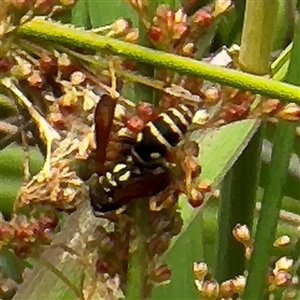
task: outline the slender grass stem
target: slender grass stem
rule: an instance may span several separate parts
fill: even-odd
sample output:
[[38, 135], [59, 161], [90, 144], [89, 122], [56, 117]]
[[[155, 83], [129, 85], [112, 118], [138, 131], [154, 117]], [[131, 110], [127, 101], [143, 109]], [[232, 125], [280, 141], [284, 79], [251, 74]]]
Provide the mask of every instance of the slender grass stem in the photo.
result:
[[157, 67], [171, 69], [181, 73], [203, 78], [212, 81], [257, 93], [267, 96], [280, 99], [284, 101], [294, 101], [300, 103], [300, 88], [294, 86], [265, 78], [212, 65], [200, 61], [155, 50], [109, 38], [96, 35], [90, 32], [82, 31], [55, 23], [37, 18], [20, 27], [18, 32], [20, 36], [28, 38], [37, 38], [44, 41], [60, 43], [65, 46], [81, 48], [92, 51], [109, 51], [114, 54], [126, 57], [130, 59], [151, 65]]

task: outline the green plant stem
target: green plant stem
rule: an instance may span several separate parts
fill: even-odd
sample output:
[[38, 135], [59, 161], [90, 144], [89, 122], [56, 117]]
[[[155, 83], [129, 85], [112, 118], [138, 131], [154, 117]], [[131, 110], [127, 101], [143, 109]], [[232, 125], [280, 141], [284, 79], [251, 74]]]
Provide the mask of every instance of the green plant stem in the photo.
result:
[[277, 133], [275, 137], [271, 163], [269, 169], [268, 183], [265, 189], [255, 237], [254, 251], [253, 251], [249, 265], [249, 274], [243, 298], [243, 300], [262, 299], [266, 273], [269, 263], [269, 259], [270, 253], [275, 236], [281, 203], [282, 197], [282, 188], [285, 182], [292, 148], [292, 143], [294, 135], [295, 125], [282, 121], [277, 128]]
[[270, 57], [273, 45], [273, 39], [276, 26], [276, 18], [278, 11], [278, 0], [268, 1], [270, 0], [252, 1], [247, 0], [246, 3], [244, 25], [242, 33], [241, 48], [241, 52], [239, 58], [239, 62], [242, 70], [246, 70], [254, 74], [263, 75], [268, 74]]
[[[134, 87], [134, 94], [135, 100], [143, 101], [155, 104], [154, 93], [153, 89], [151, 87], [138, 83], [136, 83]], [[139, 26], [139, 36], [138, 40], [140, 45], [142, 45], [146, 47], [150, 47], [152, 46], [148, 38], [148, 31], [147, 29], [141, 20], [140, 19]], [[142, 64], [144, 63], [139, 63], [137, 66], [138, 71], [144, 76], [151, 78], [155, 77], [154, 76], [154, 67], [150, 65]], [[149, 12], [154, 12], [157, 4], [156, 1], [152, 1], [150, 4]]]
[[129, 250], [128, 270], [125, 294], [126, 294], [126, 299], [129, 300], [144, 299], [145, 273], [147, 269], [147, 261], [146, 240], [148, 229], [148, 199], [138, 199], [133, 203], [132, 208], [132, 215], [135, 221], [136, 227], [136, 240], [132, 241], [130, 247], [135, 248]]
[[[132, 216], [135, 221], [136, 233], [136, 240], [131, 241], [130, 249], [133, 244], [135, 249], [133, 251], [129, 250], [128, 270], [125, 294], [126, 294], [126, 299], [132, 300], [139, 299], [144, 299], [144, 291], [146, 280], [145, 273], [147, 269], [147, 256], [146, 241], [148, 230], [148, 199], [137, 199], [132, 205]], [[154, 104], [155, 104], [155, 93], [151, 87], [139, 83], [135, 83], [134, 88], [134, 98]], [[141, 20], [139, 23], [139, 44], [144, 46], [151, 47], [151, 43], [148, 39], [148, 32]], [[141, 63], [137, 65], [138, 70], [143, 76], [154, 77], [154, 70], [153, 66]], [[154, 0], [150, 2], [149, 12], [153, 15], [159, 2], [158, 0]]]
[[44, 41], [60, 43], [65, 46], [81, 48], [87, 50], [96, 51], [105, 50], [117, 55], [121, 56], [157, 67], [171, 69], [181, 73], [203, 78], [212, 81], [257, 93], [271, 97], [281, 99], [284, 101], [294, 101], [300, 103], [300, 89], [294, 86], [257, 76], [223, 68], [192, 59], [142, 47], [106, 37], [99, 36], [92, 33], [74, 29], [63, 25], [46, 21], [37, 18], [20, 27], [18, 32], [20, 36], [27, 38], [37, 38]]

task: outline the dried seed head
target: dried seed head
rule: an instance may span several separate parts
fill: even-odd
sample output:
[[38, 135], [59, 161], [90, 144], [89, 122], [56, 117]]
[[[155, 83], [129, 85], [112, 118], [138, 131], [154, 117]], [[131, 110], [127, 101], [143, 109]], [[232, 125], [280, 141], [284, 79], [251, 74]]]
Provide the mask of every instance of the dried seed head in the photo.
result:
[[262, 113], [264, 114], [271, 115], [279, 111], [281, 104], [279, 100], [277, 99], [269, 99], [263, 102], [262, 103]]
[[246, 277], [242, 275], [235, 277], [232, 281], [234, 288], [234, 292], [240, 294], [242, 293], [245, 287], [246, 283]]
[[150, 40], [154, 44], [159, 44], [161, 42], [163, 35], [161, 28], [160, 28], [156, 26], [151, 26], [149, 30], [148, 31], [148, 36]]
[[291, 240], [289, 236], [285, 235], [284, 235], [282, 236], [281, 236], [275, 240], [275, 242], [273, 244], [274, 247], [283, 247], [289, 244]]
[[126, 34], [131, 30], [132, 26], [132, 24], [127, 20], [123, 18], [121, 18], [117, 20], [112, 24], [112, 29], [114, 33], [114, 34], [118, 35], [122, 35]]
[[300, 107], [295, 103], [289, 103], [282, 109], [280, 111], [277, 115], [279, 117], [285, 120], [292, 121], [299, 121], [300, 117]]
[[212, 184], [211, 182], [207, 180], [204, 180], [200, 182], [199, 183], [197, 186], [197, 190], [203, 193], [207, 193], [211, 192]]
[[[86, 75], [79, 71], [77, 71], [73, 72], [70, 76], [70, 81], [72, 85], [76, 86], [82, 84], [86, 79]], [[98, 100], [99, 102], [99, 99]]]
[[193, 124], [202, 125], [204, 125], [206, 123], [210, 116], [209, 115], [207, 111], [208, 110], [202, 109], [200, 110], [199, 110], [195, 113], [193, 118], [192, 121]]
[[128, 32], [124, 38], [124, 41], [131, 43], [136, 43], [138, 39], [138, 31], [134, 29], [132, 29], [129, 33]]
[[54, 214], [49, 211], [41, 214], [35, 218], [33, 217], [28, 218], [23, 215], [18, 216], [14, 215], [12, 219], [9, 222], [3, 221], [0, 222], [0, 242], [1, 246], [6, 246], [12, 250], [18, 256], [22, 258], [26, 258], [32, 251], [36, 251], [40, 245], [48, 244], [51, 242], [53, 229], [57, 226], [57, 220]]
[[203, 9], [199, 9], [192, 17], [192, 22], [197, 25], [202, 27], [206, 27], [210, 26], [213, 18], [211, 14], [207, 10]]
[[220, 196], [220, 190], [214, 190], [212, 194], [212, 197], [216, 198], [217, 200]]
[[275, 264], [275, 268], [273, 270], [273, 274], [275, 275], [281, 270], [288, 271], [292, 268], [294, 261], [293, 263], [293, 259], [288, 259], [288, 258], [284, 256], [285, 257], [281, 257]]
[[199, 290], [202, 296], [206, 298], [213, 299], [217, 299], [219, 294], [219, 286], [218, 282], [214, 281], [215, 280], [212, 280], [208, 281], [204, 281], [202, 285], [201, 290]]
[[202, 205], [204, 201], [204, 197], [202, 193], [196, 189], [194, 187], [190, 192], [188, 196], [188, 200], [190, 204], [193, 208], [197, 208], [201, 206]]
[[291, 275], [284, 270], [279, 270], [276, 274], [274, 279], [274, 283], [276, 286], [277, 287], [281, 286], [285, 286], [290, 283], [291, 279]]
[[195, 43], [189, 42], [185, 44], [182, 48], [182, 54], [185, 56], [191, 57], [195, 54], [196, 50], [197, 50], [195, 45], [193, 44]]
[[248, 244], [250, 240], [250, 232], [247, 226], [245, 225], [237, 224], [232, 231], [233, 235], [237, 241], [245, 245], [246, 244]]
[[154, 273], [151, 277], [151, 279], [155, 282], [162, 283], [167, 282], [169, 281], [171, 276], [171, 272], [167, 266], [168, 265], [162, 265], [156, 268]]
[[240, 104], [233, 103], [229, 103], [223, 107], [223, 111], [224, 112], [220, 113], [220, 117], [227, 123], [230, 123], [236, 121], [245, 119], [249, 114], [250, 110], [250, 104], [252, 104], [248, 102], [244, 102]]
[[232, 280], [225, 280], [227, 281], [222, 282], [220, 286], [220, 293], [222, 297], [226, 299], [234, 294], [234, 285]]
[[251, 246], [246, 246], [245, 249], [245, 257], [248, 261], [251, 257], [252, 251], [253, 251], [253, 247]]
[[202, 262], [198, 263], [194, 262], [193, 265], [193, 271], [195, 278], [201, 281], [205, 278], [204, 277], [208, 274], [208, 267], [206, 263]]
[[34, 87], [41, 88], [42, 88], [42, 87], [44, 83], [43, 77], [41, 76], [40, 71], [38, 71], [34, 70], [30, 76], [29, 76], [27, 80], [28, 80], [29, 85]]
[[0, 57], [0, 74], [2, 74], [8, 72], [13, 66], [14, 65], [12, 59], [9, 57]]
[[214, 87], [211, 87], [207, 89], [204, 92], [205, 99], [205, 103], [214, 103], [220, 100], [220, 92], [218, 88]]
[[215, 2], [214, 13], [213, 11], [213, 16], [216, 17], [220, 15], [229, 10], [229, 9], [232, 5], [232, 1], [230, 0], [218, 0]]
[[187, 24], [187, 15], [182, 11], [184, 10], [180, 9], [174, 14], [173, 29], [173, 34], [172, 38], [175, 39], [179, 39], [186, 33], [188, 29]]

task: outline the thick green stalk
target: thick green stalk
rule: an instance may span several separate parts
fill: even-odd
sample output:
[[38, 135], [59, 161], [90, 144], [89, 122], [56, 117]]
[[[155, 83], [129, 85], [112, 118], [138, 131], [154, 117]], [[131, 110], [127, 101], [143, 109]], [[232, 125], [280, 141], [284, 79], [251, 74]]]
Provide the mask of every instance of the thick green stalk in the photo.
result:
[[276, 18], [278, 11], [278, 0], [263, 0], [259, 1], [247, 0], [246, 5], [244, 23], [242, 34], [241, 47], [241, 51], [239, 61], [242, 70], [250, 71], [254, 74], [263, 75], [268, 74], [270, 58], [273, 45], [273, 40], [276, 27]]
[[92, 33], [79, 30], [59, 24], [50, 22], [37, 18], [32, 21], [20, 27], [18, 32], [20, 36], [27, 38], [37, 38], [45, 41], [58, 43], [73, 48], [75, 44], [77, 48], [82, 48], [86, 50], [94, 51], [107, 50], [114, 54], [120, 55], [130, 59], [152, 65], [156, 67], [172, 69], [181, 73], [203, 78], [212, 81], [268, 96], [274, 98], [278, 98], [284, 101], [294, 101], [300, 103], [300, 88], [294, 86], [245, 73], [227, 69], [184, 57], [155, 50], [109, 38], [96, 35]]

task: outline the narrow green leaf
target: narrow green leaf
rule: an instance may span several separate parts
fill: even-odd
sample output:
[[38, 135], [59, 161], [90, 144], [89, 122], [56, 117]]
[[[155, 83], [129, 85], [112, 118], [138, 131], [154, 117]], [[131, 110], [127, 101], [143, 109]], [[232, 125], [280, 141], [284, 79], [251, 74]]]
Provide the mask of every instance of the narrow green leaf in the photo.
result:
[[[283, 80], [278, 78], [281, 75], [277, 73], [283, 73], [285, 69], [287, 71], [286, 65], [287, 63], [289, 64], [290, 57], [290, 53], [292, 46], [292, 44], [289, 44], [280, 54], [278, 58], [272, 63], [270, 69], [272, 78], [276, 78], [276, 80]], [[282, 71], [280, 70], [283, 69]], [[285, 76], [285, 73], [284, 74]]]

